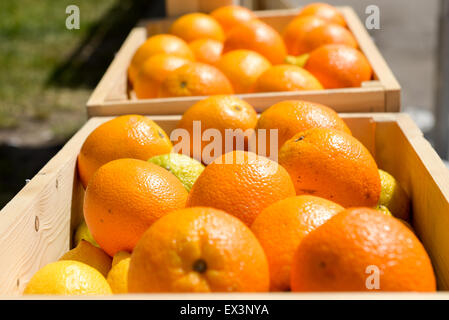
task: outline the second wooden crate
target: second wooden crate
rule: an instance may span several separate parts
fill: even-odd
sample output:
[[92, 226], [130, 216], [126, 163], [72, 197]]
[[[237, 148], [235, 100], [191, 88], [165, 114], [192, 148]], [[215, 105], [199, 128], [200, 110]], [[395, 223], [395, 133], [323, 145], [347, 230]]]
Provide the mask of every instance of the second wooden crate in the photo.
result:
[[[401, 88], [390, 69], [355, 12], [351, 7], [339, 7], [345, 18], [349, 28], [357, 40], [361, 51], [365, 54], [374, 71], [374, 80], [363, 83], [362, 87], [358, 88], [330, 89], [318, 91], [275, 92], [240, 94], [239, 96], [251, 104], [260, 112], [274, 103], [289, 99], [299, 99], [322, 103], [331, 107], [338, 112], [399, 112]], [[201, 97], [184, 97], [170, 98], [136, 99], [129, 88], [127, 77], [127, 68], [137, 48], [151, 35], [162, 33], [167, 33], [173, 19], [143, 21], [139, 26], [133, 29], [124, 43], [88, 101], [87, 110], [89, 117], [128, 114], [132, 113], [149, 115], [168, 114], [181, 114], [193, 103], [203, 98]], [[298, 13], [298, 9], [255, 11], [258, 17], [280, 32]]]

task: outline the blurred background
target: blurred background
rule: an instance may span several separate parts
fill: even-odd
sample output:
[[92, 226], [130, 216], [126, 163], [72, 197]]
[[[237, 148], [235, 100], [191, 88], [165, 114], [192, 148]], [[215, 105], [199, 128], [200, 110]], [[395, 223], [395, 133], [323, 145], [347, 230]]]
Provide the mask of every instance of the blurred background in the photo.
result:
[[[38, 171], [86, 121], [85, 105], [91, 92], [95, 87], [133, 26], [141, 19], [165, 16], [165, 3], [161, 0], [20, 0], [1, 0], [0, 5], [0, 209], [4, 206]], [[444, 109], [437, 97], [438, 78], [443, 66], [437, 63], [441, 46], [439, 24], [443, 10], [442, 3], [449, 0], [326, 0], [333, 5], [349, 5], [355, 9], [363, 22], [367, 16], [365, 10], [368, 5], [377, 5], [380, 9], [381, 29], [369, 31], [402, 87], [402, 109], [411, 115], [430, 141], [447, 147], [439, 147], [440, 155], [446, 159], [449, 140]], [[294, 0], [242, 0], [242, 4], [253, 9], [274, 9], [301, 6], [314, 1]], [[68, 30], [65, 26], [66, 6], [76, 4], [80, 9], [80, 30]], [[449, 38], [449, 30], [445, 35]], [[440, 139], [436, 139], [438, 131]]]

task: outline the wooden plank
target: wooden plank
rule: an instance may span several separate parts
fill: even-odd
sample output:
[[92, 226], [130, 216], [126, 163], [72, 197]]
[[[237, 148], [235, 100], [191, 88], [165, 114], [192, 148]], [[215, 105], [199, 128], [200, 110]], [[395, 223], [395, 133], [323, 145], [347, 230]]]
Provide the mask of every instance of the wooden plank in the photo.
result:
[[[228, 5], [237, 5], [239, 4], [239, 0], [216, 0], [212, 1], [208, 0], [199, 0], [199, 10], [202, 12], [210, 13], [212, 11], [217, 8]], [[181, 1], [184, 2], [186, 1]]]
[[259, 112], [276, 103], [284, 100], [295, 99], [321, 103], [326, 105], [340, 112], [356, 112], [360, 111], [360, 106], [363, 106], [365, 112], [382, 112], [384, 108], [384, 97], [381, 88], [375, 87], [370, 88], [359, 88], [337, 89], [318, 91], [308, 91], [286, 92], [247, 94], [239, 95], [245, 100], [252, 105]]
[[[120, 100], [127, 101], [127, 93], [120, 84], [117, 84], [117, 81], [122, 82], [127, 82], [127, 69], [133, 55], [138, 46], [146, 40], [146, 29], [141, 27], [133, 29], [127, 38], [111, 64], [90, 97], [87, 103], [87, 108], [90, 105], [102, 105], [110, 96], [114, 100], [118, 99], [118, 95], [122, 95]], [[123, 91], [114, 92], [114, 89], [120, 88], [121, 86]]]
[[198, 0], [180, 1], [182, 0], [166, 0], [166, 13], [168, 17], [174, 16], [178, 16], [189, 12], [194, 12], [198, 11], [199, 7]]
[[392, 72], [362, 23], [355, 12], [351, 7], [343, 7], [339, 9], [343, 12], [349, 28], [356, 38], [360, 48], [369, 61], [377, 77], [381, 83], [385, 91], [385, 112], [399, 112], [401, 104], [401, 87]]
[[65, 146], [0, 212], [0, 295], [16, 295], [20, 294], [33, 274], [48, 263], [56, 260], [69, 249], [71, 232], [71, 216], [75, 217], [80, 216], [80, 210], [79, 199], [79, 184], [76, 174], [76, 159], [80, 148], [87, 135], [96, 125], [95, 121], [89, 121]]
[[[286, 99], [301, 99], [314, 101], [329, 105], [339, 112], [364, 112], [399, 111], [400, 105], [400, 87], [388, 66], [355, 13], [350, 7], [339, 7], [346, 19], [350, 28], [363, 51], [372, 65], [375, 73], [375, 80], [363, 83], [362, 88], [352, 88], [332, 90], [325, 90], [318, 92], [307, 91], [301, 92], [283, 92], [240, 95], [246, 100], [255, 106], [258, 112], [273, 103]], [[133, 93], [128, 93], [126, 71], [133, 54], [149, 35], [168, 32], [173, 19], [145, 20], [130, 34], [103, 78], [87, 103], [87, 111], [89, 116], [119, 115], [127, 113], [154, 114], [181, 114], [193, 103], [202, 98], [196, 97], [166, 98], [150, 99], [132, 99]], [[297, 15], [299, 8], [283, 10], [255, 11], [258, 17], [280, 31]]]
[[[413, 224], [417, 233], [430, 255], [437, 275], [439, 290], [449, 290], [449, 240], [447, 230], [449, 223], [449, 171], [428, 141], [423, 138], [422, 134], [410, 118], [404, 115], [400, 115], [396, 122], [381, 122], [377, 124], [377, 133], [376, 138], [378, 147], [377, 160], [381, 168], [385, 169], [397, 178], [412, 198]], [[394, 159], [400, 156], [400, 161]]]

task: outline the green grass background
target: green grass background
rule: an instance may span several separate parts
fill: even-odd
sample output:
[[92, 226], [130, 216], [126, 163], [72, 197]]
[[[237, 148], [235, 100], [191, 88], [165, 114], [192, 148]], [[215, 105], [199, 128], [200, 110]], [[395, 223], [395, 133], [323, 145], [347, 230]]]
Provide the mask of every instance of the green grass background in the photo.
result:
[[[92, 89], [81, 86], [74, 88], [68, 88], [47, 84], [48, 79], [55, 67], [63, 62], [95, 24], [97, 20], [115, 4], [117, 0], [1, 0], [0, 6], [0, 129], [10, 129], [19, 127], [24, 119], [28, 119], [32, 121], [48, 121], [51, 128], [56, 136], [60, 135], [64, 136], [78, 127], [84, 119], [85, 109], [85, 104]], [[80, 9], [80, 30], [68, 30], [64, 24], [68, 16], [65, 12], [67, 6], [73, 4], [78, 5]], [[59, 113], [64, 114], [73, 114], [73, 121], [60, 122], [58, 118], [50, 119], [51, 113]]]

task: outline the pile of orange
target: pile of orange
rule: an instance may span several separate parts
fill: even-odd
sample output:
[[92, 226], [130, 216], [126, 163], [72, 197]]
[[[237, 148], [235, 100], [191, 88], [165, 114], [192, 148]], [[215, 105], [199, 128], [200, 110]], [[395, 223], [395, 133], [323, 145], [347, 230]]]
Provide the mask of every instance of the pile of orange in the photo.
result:
[[251, 10], [235, 5], [220, 7], [209, 14], [201, 13], [192, 13], [181, 16], [172, 23], [168, 33], [150, 36], [136, 51], [128, 68], [129, 80], [137, 97], [142, 99], [147, 98], [193, 96], [220, 94], [284, 91], [316, 90], [351, 87], [359, 87], [365, 81], [372, 79], [372, 68], [362, 52], [358, 50], [358, 43], [347, 26], [344, 16], [336, 8], [324, 3], [315, 3], [304, 7], [292, 21], [282, 30], [277, 30], [261, 20]]
[[[216, 95], [197, 102], [185, 112], [176, 128], [187, 134], [187, 145], [194, 141], [188, 136], [215, 130], [216, 138], [230, 130], [257, 133], [233, 137], [232, 144], [223, 149], [221, 142], [227, 143], [226, 138], [215, 140], [219, 147], [211, 155], [209, 143], [200, 144], [195, 148], [178, 148], [182, 141], [170, 141], [166, 132], [149, 118], [135, 115], [120, 116], [103, 123], [90, 134], [82, 146], [78, 159], [78, 174], [85, 187], [84, 217], [91, 235], [101, 249], [91, 249], [118, 261], [127, 258], [108, 280], [113, 278], [120, 283], [120, 292], [256, 292], [279, 291], [436, 291], [435, 277], [431, 262], [423, 246], [410, 228], [403, 221], [376, 209], [381, 195], [381, 181], [377, 164], [367, 148], [353, 135], [343, 119], [328, 106], [304, 101], [284, 101], [271, 106], [258, 117], [253, 107], [236, 96]], [[182, 152], [189, 157], [193, 151], [206, 166], [197, 176], [189, 193], [170, 167], [147, 162], [149, 158], [171, 152]], [[278, 156], [277, 161], [264, 156], [260, 151], [264, 145]], [[276, 130], [277, 138], [263, 139], [262, 130]], [[199, 129], [194, 127], [195, 121], [203, 125]], [[237, 146], [234, 139], [240, 139], [243, 144]], [[90, 264], [88, 255], [81, 262]], [[257, 142], [255, 153], [251, 142]], [[91, 265], [98, 265], [98, 257]]]

